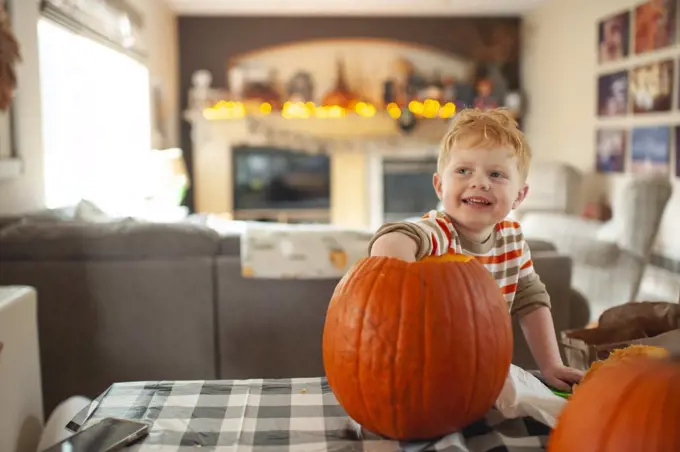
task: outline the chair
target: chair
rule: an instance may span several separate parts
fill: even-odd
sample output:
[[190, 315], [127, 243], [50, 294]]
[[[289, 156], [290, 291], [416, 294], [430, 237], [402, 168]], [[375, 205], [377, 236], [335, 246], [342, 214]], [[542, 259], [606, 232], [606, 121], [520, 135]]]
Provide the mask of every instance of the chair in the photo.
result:
[[554, 213], [529, 212], [522, 218], [522, 227], [526, 239], [551, 241], [558, 251], [571, 256], [574, 262], [573, 286], [589, 300], [591, 321], [597, 319], [604, 310], [636, 299], [645, 267], [649, 261], [650, 251], [658, 230], [662, 215], [671, 195], [672, 189], [669, 179], [655, 176], [628, 177], [615, 191], [612, 204], [612, 219], [603, 223], [566, 214]]
[[569, 214], [575, 214], [578, 206], [582, 176], [581, 172], [573, 166], [559, 162], [536, 161], [532, 166], [526, 179], [529, 189], [527, 197], [516, 210], [511, 211], [510, 218], [520, 220], [527, 214], [531, 212], [547, 212]]

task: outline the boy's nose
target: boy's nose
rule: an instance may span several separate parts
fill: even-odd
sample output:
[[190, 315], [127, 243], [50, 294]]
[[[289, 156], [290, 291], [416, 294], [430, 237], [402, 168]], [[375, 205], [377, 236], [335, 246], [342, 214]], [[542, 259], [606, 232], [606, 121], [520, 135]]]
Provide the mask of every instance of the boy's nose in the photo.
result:
[[475, 188], [487, 191], [490, 187], [490, 185], [488, 179], [483, 177], [477, 177], [471, 181], [471, 188]]

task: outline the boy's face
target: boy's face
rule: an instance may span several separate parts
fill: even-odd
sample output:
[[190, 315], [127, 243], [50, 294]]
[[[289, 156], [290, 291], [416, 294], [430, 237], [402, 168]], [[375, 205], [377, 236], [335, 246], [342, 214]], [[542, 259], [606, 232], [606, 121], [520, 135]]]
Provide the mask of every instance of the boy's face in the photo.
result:
[[510, 211], [518, 206], [526, 195], [528, 189], [519, 171], [517, 159], [508, 148], [484, 149], [467, 149], [463, 147], [451, 149], [448, 163], [441, 174], [435, 174], [433, 178], [434, 187], [446, 213], [453, 219], [463, 235], [473, 240], [486, 238], [496, 224], [504, 219]]

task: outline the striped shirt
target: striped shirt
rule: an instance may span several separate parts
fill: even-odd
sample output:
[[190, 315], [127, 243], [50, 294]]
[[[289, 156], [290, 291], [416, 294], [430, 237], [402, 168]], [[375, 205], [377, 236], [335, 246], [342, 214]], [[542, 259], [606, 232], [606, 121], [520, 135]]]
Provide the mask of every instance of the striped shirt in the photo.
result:
[[474, 256], [493, 275], [510, 307], [513, 303], [520, 278], [530, 276], [534, 271], [529, 249], [523, 237], [519, 223], [514, 221], [504, 220], [497, 224], [490, 240], [493, 244], [486, 250], [479, 249], [480, 244], [464, 244], [461, 238], [457, 233], [450, 218], [442, 212], [433, 210], [414, 223], [425, 232], [430, 240], [428, 255], [440, 255], [452, 252]]
[[451, 252], [473, 256], [491, 273], [498, 284], [512, 314], [524, 315], [541, 306], [550, 307], [550, 300], [544, 285], [534, 270], [529, 248], [523, 237], [520, 224], [514, 221], [504, 220], [496, 225], [490, 238], [482, 244], [471, 242], [458, 234], [452, 221], [444, 212], [432, 210], [415, 222], [406, 221], [384, 224], [376, 233], [369, 243], [369, 251], [376, 239], [382, 235], [394, 232], [400, 232], [412, 238], [418, 246], [415, 258], [420, 259], [427, 255], [441, 255]]

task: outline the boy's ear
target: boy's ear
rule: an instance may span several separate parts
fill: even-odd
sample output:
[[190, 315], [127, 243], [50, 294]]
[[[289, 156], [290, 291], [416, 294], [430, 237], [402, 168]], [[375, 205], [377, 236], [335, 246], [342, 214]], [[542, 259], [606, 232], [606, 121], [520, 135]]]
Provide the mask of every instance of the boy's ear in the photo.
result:
[[438, 197], [441, 202], [442, 199], [442, 183], [441, 178], [438, 173], [435, 172], [433, 176], [433, 186]]
[[522, 188], [518, 193], [516, 200], [513, 202], [512, 209], [516, 209], [526, 197], [529, 188], [527, 184], [524, 184]]

